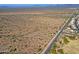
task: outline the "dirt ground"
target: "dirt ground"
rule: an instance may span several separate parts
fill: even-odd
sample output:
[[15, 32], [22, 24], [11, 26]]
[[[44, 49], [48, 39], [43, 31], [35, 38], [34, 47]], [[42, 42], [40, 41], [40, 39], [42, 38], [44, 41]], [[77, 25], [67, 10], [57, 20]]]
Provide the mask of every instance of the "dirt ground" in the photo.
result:
[[28, 54], [35, 53], [41, 53], [42, 51], [51, 39], [63, 24], [65, 20], [65, 18], [61, 17], [59, 17], [45, 16], [30, 14], [15, 15], [17, 14], [13, 15], [0, 15], [0, 53], [30, 53]]
[[69, 40], [69, 43], [63, 47], [64, 53], [67, 54], [79, 54], [79, 36], [77, 36], [71, 40]]

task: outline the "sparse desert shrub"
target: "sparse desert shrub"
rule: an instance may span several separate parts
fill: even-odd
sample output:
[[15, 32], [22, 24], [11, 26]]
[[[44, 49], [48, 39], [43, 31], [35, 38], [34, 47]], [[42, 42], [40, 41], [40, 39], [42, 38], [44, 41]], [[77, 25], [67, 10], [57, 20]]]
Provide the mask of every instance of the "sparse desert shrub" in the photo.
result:
[[62, 44], [62, 41], [59, 41], [60, 44]]
[[51, 32], [48, 32], [48, 35], [49, 37], [53, 35], [52, 34]]
[[56, 51], [62, 54], [64, 54], [64, 53], [63, 49], [59, 49]]
[[12, 47], [10, 50], [10, 52], [14, 52], [18, 49]]
[[54, 48], [50, 50], [50, 53], [53, 54], [57, 54], [56, 49]]
[[9, 46], [10, 49], [12, 46]]
[[24, 46], [27, 47], [27, 44]]
[[0, 29], [1, 32], [3, 30], [1, 29]]
[[42, 40], [41, 39], [40, 36], [38, 39]]
[[13, 42], [16, 42], [17, 37], [15, 36], [17, 35], [12, 35], [12, 38], [11, 38]]
[[38, 51], [41, 51], [42, 49], [43, 48], [39, 48]]
[[16, 40], [13, 40], [13, 42], [16, 42]]
[[1, 38], [2, 38], [1, 34], [0, 37]]
[[12, 39], [15, 39], [17, 37], [14, 35], [12, 35]]
[[39, 45], [39, 49], [41, 46], [42, 45]]
[[68, 37], [63, 37], [63, 43], [68, 44], [69, 42], [70, 41], [66, 38]]
[[52, 47], [55, 48], [57, 47], [57, 44], [55, 42]]
[[75, 40], [76, 36], [66, 36], [71, 40]]

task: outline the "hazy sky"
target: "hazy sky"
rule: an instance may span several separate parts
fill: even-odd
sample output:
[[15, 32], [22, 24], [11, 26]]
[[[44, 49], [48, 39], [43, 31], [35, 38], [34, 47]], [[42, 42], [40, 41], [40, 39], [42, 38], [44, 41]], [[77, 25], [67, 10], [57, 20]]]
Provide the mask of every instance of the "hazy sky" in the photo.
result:
[[40, 7], [49, 6], [56, 6], [58, 4], [0, 4], [0, 7], [39, 7], [42, 6]]
[[50, 7], [48, 6], [55, 7], [79, 7], [79, 4], [0, 4], [0, 8], [12, 8], [25, 7]]

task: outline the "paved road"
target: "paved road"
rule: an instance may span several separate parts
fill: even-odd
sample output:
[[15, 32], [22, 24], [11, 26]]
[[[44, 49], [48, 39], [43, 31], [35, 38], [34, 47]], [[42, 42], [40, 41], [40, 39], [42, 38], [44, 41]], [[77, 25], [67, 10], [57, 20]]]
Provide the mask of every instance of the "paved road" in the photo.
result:
[[60, 35], [70, 22], [75, 15], [72, 15], [63, 25], [56, 35], [54, 36], [45, 48], [42, 52], [41, 54], [48, 54], [48, 52], [49, 52], [51, 48], [53, 43], [57, 41], [57, 39]]

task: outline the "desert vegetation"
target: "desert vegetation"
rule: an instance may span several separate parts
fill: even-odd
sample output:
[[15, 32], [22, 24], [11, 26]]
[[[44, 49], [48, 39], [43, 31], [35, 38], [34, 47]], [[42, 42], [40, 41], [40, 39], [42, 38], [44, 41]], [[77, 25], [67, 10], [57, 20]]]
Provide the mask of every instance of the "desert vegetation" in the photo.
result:
[[49, 42], [51, 39], [59, 29], [64, 22], [65, 21], [65, 17], [61, 17], [57, 16], [59, 17], [51, 16], [44, 16], [40, 15], [28, 14], [17, 14], [19, 15], [13, 14], [14, 15], [9, 14], [11, 15], [0, 15], [0, 52], [9, 53], [41, 53], [42, 51]]
[[76, 53], [74, 54], [79, 53], [79, 51], [78, 53], [79, 49], [78, 45], [79, 47], [78, 40], [79, 42], [78, 38], [79, 40], [79, 35], [62, 35], [62, 37], [60, 37], [60, 39], [56, 42], [54, 43], [52, 48], [51, 49], [49, 53], [58, 54], [71, 54]]

